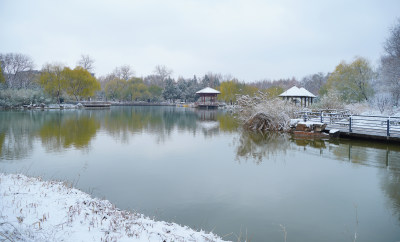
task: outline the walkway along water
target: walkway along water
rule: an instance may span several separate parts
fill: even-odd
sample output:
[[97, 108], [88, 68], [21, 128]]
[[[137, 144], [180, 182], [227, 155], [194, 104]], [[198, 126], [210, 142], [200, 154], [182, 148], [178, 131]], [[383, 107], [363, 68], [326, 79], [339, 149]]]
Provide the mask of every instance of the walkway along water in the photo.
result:
[[314, 121], [328, 124], [326, 130], [331, 130], [335, 129], [339, 130], [341, 136], [375, 139], [393, 141], [400, 142], [400, 117], [380, 116], [353, 115], [337, 112], [333, 113], [323, 112], [301, 112], [297, 114], [306, 121]]

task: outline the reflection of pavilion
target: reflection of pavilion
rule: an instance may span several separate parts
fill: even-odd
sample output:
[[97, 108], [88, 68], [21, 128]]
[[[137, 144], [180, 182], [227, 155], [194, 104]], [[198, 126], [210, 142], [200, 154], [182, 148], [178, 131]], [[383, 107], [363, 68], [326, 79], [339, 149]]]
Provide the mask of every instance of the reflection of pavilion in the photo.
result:
[[200, 110], [195, 111], [197, 118], [197, 123], [196, 121], [197, 126], [201, 128], [205, 135], [209, 135], [219, 131], [219, 122], [217, 119], [217, 110], [204, 110], [200, 109]]
[[197, 110], [195, 112], [197, 116], [199, 121], [217, 121], [217, 110]]
[[215, 109], [218, 108], [219, 105], [217, 101], [216, 101], [218, 93], [219, 94], [221, 93], [213, 88], [207, 87], [195, 93], [198, 94], [200, 97], [200, 101], [198, 102], [196, 102], [196, 107], [201, 108], [211, 109]]

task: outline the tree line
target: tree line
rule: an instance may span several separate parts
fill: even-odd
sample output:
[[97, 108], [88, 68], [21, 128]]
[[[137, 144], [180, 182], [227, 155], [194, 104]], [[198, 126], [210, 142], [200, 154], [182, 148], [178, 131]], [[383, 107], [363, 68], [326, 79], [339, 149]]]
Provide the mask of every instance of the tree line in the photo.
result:
[[90, 98], [111, 101], [141, 101], [152, 102], [180, 100], [184, 102], [194, 102], [198, 98], [195, 93], [199, 90], [208, 86], [220, 90], [219, 100], [232, 104], [236, 102], [237, 95], [247, 95], [252, 96], [261, 91], [273, 97], [278, 95], [294, 85], [305, 88], [321, 98], [334, 96], [344, 103], [369, 102], [381, 107], [388, 106], [398, 106], [400, 101], [400, 20], [390, 30], [390, 35], [383, 46], [384, 51], [378, 67], [374, 68], [366, 58], [356, 57], [351, 62], [341, 61], [331, 73], [317, 73], [305, 76], [301, 79], [291, 78], [275, 80], [263, 80], [244, 83], [229, 75], [224, 75], [210, 72], [201, 77], [184, 78], [180, 77], [176, 79], [171, 78], [173, 71], [167, 67], [162, 65], [156, 66], [151, 74], [144, 77], [137, 77], [132, 67], [125, 65], [115, 68], [113, 72], [96, 78], [92, 72], [94, 68], [94, 59], [87, 55], [82, 55], [78, 61], [76, 67], [72, 68], [56, 63], [45, 64], [40, 71], [34, 70], [34, 62], [28, 55], [14, 53], [0, 54], [0, 90], [15, 90], [32, 89], [40, 91], [58, 102], [67, 99], [78, 101]]

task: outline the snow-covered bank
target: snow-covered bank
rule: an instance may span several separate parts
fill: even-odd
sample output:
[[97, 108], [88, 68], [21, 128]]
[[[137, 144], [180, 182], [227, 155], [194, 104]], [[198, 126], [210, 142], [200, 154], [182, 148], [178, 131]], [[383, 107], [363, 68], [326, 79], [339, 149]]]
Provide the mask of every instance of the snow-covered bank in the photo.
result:
[[0, 173], [0, 239], [24, 241], [223, 241], [219, 237], [211, 233], [199, 232], [177, 224], [159, 221], [155, 221], [140, 214], [118, 209], [108, 201], [95, 198], [79, 190], [72, 188], [64, 183], [52, 181], [44, 181], [39, 178], [33, 178], [22, 175]]

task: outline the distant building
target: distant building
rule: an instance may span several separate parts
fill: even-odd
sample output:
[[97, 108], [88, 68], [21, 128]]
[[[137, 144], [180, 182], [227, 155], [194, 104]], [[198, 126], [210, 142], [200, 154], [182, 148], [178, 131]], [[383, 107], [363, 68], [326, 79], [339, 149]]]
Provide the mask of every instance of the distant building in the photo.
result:
[[283, 98], [283, 100], [289, 100], [293, 102], [297, 105], [298, 104], [300, 104], [301, 107], [307, 107], [311, 105], [312, 105], [314, 97], [315, 99], [316, 97], [316, 96], [304, 88], [299, 88], [295, 86], [293, 86], [293, 87], [287, 90], [278, 96]]
[[219, 104], [217, 101], [217, 95], [221, 93], [219, 91], [209, 87], [207, 87], [203, 89], [195, 93], [200, 96], [200, 100], [196, 103], [196, 107], [203, 108], [211, 109], [214, 108], [218, 108]]

